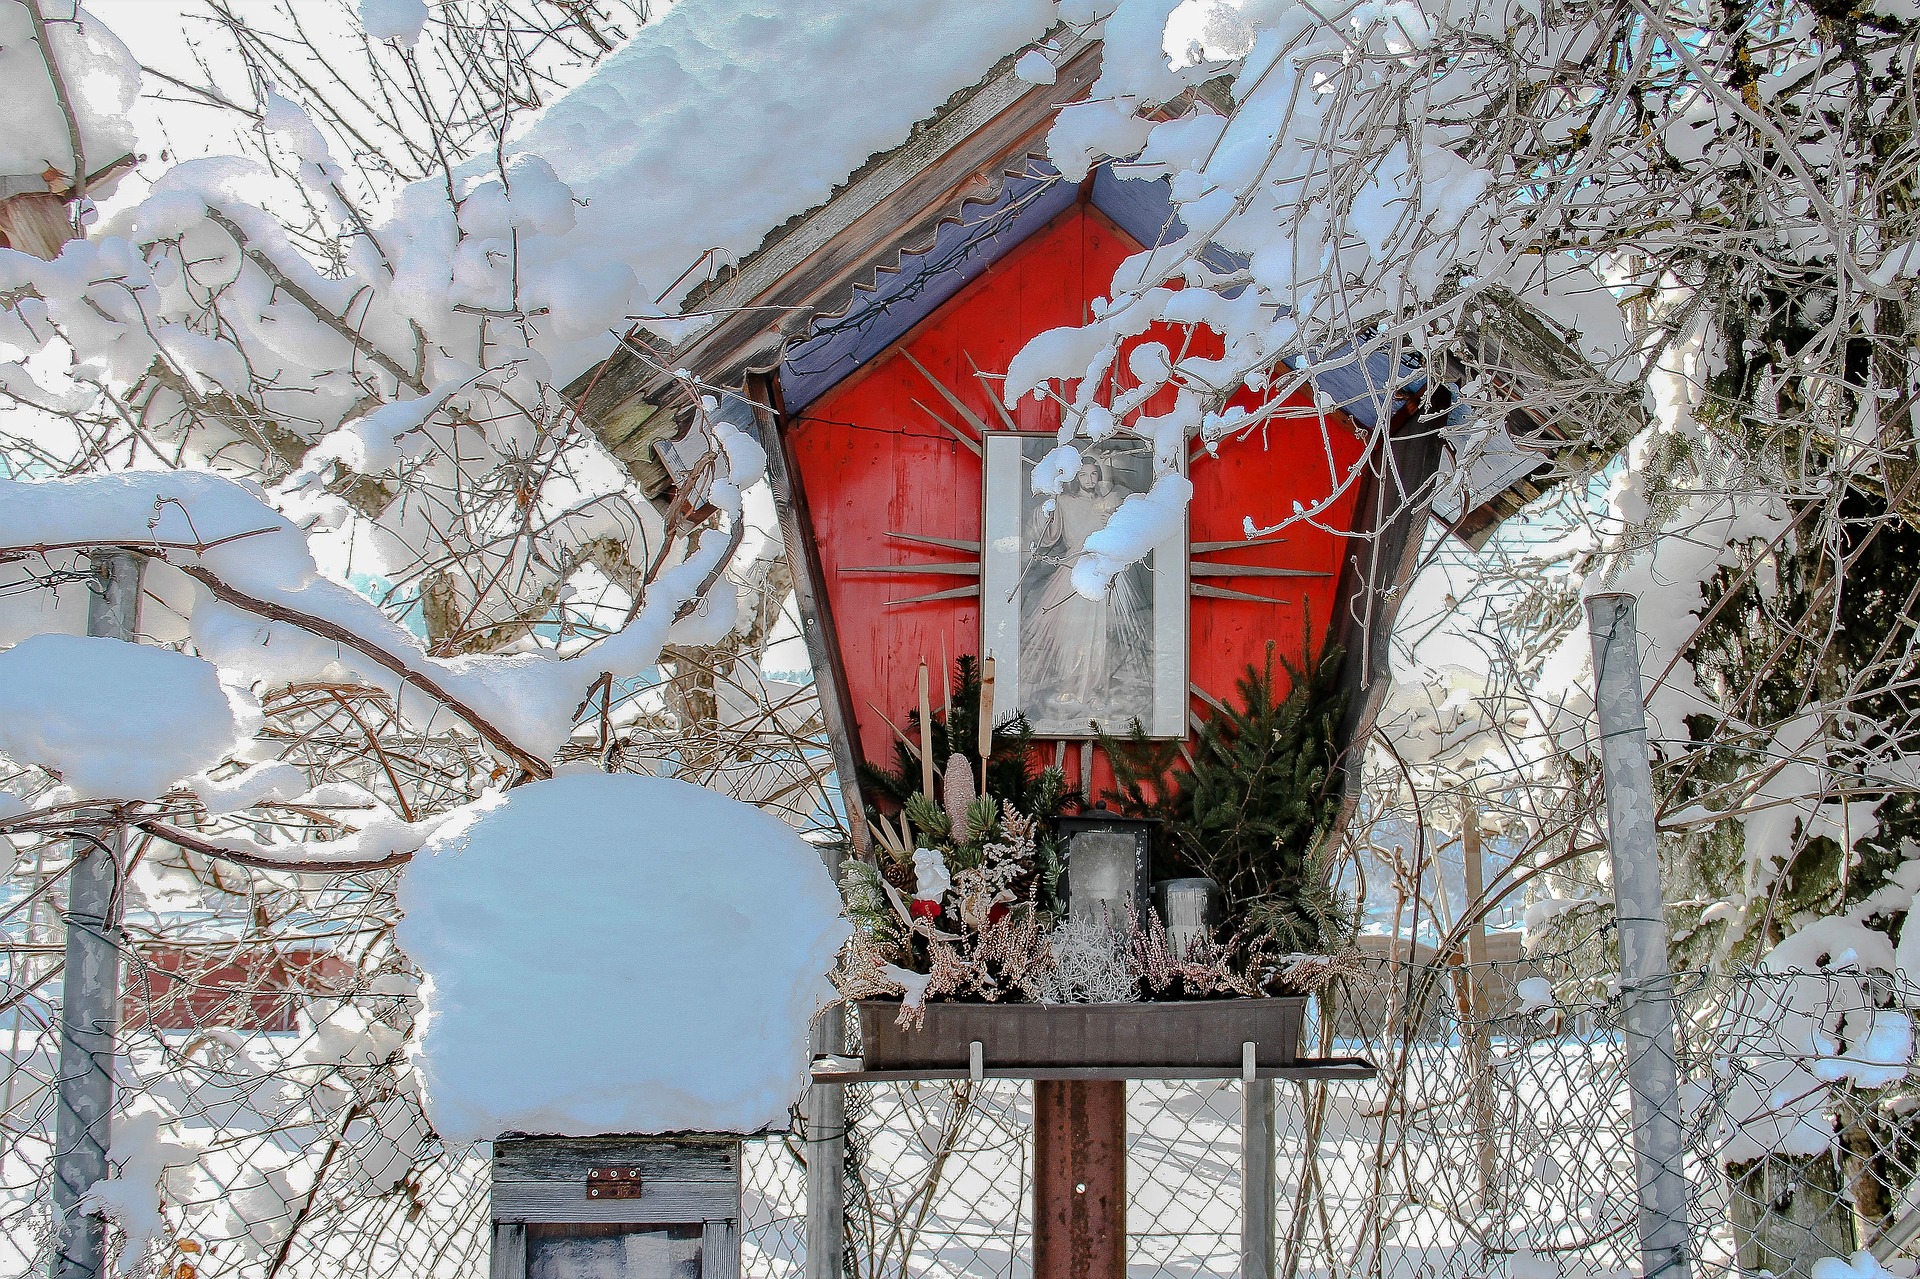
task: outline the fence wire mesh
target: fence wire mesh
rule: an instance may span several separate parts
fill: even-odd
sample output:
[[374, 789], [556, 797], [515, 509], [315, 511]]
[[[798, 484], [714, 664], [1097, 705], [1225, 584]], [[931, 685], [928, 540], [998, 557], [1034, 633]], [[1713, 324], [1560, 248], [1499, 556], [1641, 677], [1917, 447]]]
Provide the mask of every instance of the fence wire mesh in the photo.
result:
[[[429, 1130], [406, 1049], [417, 985], [391, 943], [386, 884], [368, 876], [354, 890], [291, 888], [264, 875], [255, 887], [275, 927], [249, 931], [212, 918], [204, 929], [127, 930], [113, 1179], [92, 1200], [111, 1214], [121, 1270], [180, 1279], [376, 1274], [483, 1275], [489, 1246], [487, 1149], [443, 1146]], [[1309, 1006], [1303, 1051], [1370, 1058], [1380, 1074], [1366, 1083], [1280, 1083], [1275, 1097], [1276, 1274], [1292, 1279], [1608, 1276], [1640, 1271], [1636, 1173], [1618, 994], [1608, 986], [1608, 932], [1603, 927], [1562, 952], [1459, 965], [1414, 948], [1370, 955]], [[1812, 1277], [1815, 1262], [1872, 1247], [1894, 1274], [1910, 1276], [1920, 1210], [1920, 1093], [1907, 1010], [1920, 1002], [1858, 936], [1808, 942], [1803, 970], [1693, 972], [1675, 978], [1692, 1262], [1699, 1273]], [[1031, 1253], [1030, 1098], [1023, 1082], [854, 1085], [848, 1094], [848, 1274], [860, 1279], [933, 1275], [1022, 1276]], [[1229, 1276], [1241, 1273], [1241, 1084], [1132, 1084], [1128, 1223], [1134, 1276]], [[61, 951], [56, 873], [50, 890], [8, 906], [0, 1079], [0, 1272], [25, 1275], [47, 1268]], [[796, 1133], [748, 1143], [741, 1226], [744, 1274], [783, 1279], [806, 1271], [805, 1147]]]

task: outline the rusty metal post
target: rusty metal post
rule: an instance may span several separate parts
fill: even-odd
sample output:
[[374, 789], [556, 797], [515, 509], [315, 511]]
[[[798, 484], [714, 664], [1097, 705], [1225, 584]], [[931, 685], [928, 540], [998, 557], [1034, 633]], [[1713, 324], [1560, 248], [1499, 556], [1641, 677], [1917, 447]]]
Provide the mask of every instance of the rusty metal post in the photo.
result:
[[1036, 1080], [1032, 1088], [1035, 1142], [1033, 1279], [1124, 1279], [1127, 1272], [1126, 1190], [1126, 1085], [1122, 1080], [1068, 1081]]

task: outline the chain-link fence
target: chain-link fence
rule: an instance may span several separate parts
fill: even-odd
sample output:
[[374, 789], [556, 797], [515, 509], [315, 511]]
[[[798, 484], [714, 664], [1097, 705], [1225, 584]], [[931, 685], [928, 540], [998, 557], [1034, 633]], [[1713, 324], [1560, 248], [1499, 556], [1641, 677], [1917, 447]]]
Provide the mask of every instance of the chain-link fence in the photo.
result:
[[[487, 1151], [445, 1148], [429, 1133], [406, 1052], [416, 987], [390, 940], [383, 883], [291, 887], [261, 874], [262, 900], [277, 892], [272, 928], [234, 929], [230, 919], [125, 936], [115, 1177], [91, 1201], [111, 1214], [123, 1268], [180, 1279], [340, 1274], [479, 1275], [487, 1270]], [[1311, 1004], [1305, 1051], [1369, 1057], [1381, 1070], [1371, 1082], [1276, 1084], [1276, 1273], [1285, 1276], [1532, 1279], [1639, 1272], [1633, 1128], [1605, 925], [1550, 956], [1518, 954], [1469, 966], [1418, 948], [1377, 948]], [[1907, 1010], [1920, 996], [1896, 981], [1886, 936], [1851, 924], [1816, 924], [1795, 970], [1686, 973], [1675, 981], [1694, 1264], [1701, 1272], [1811, 1276], [1815, 1261], [1872, 1247], [1900, 1275], [1920, 1193], [1920, 1097]], [[1022, 1082], [854, 1085], [848, 1092], [848, 1258], [853, 1277], [1024, 1274], [1031, 1254], [1029, 1091]], [[1135, 1275], [1230, 1276], [1241, 1270], [1241, 1084], [1131, 1084], [1129, 1234]], [[46, 1268], [61, 954], [57, 889], [9, 903], [0, 1100], [0, 1273], [27, 1274]], [[805, 1145], [796, 1134], [748, 1144], [741, 1239], [745, 1274], [785, 1278], [805, 1271]]]
[[[1304, 1052], [1366, 1056], [1381, 1068], [1373, 1081], [1276, 1084], [1277, 1274], [1455, 1279], [1495, 1274], [1521, 1279], [1641, 1272], [1633, 1124], [1617, 996], [1595, 966], [1609, 951], [1605, 929], [1564, 953], [1461, 965], [1414, 951], [1371, 956], [1313, 1004]], [[1920, 1196], [1919, 1075], [1910, 1074], [1909, 994], [1883, 973], [1865, 974], [1835, 951], [1810, 970], [1688, 973], [1675, 980], [1693, 1263], [1703, 1272], [1810, 1276], [1816, 1261], [1873, 1247], [1897, 1274]], [[1031, 1238], [1027, 1085], [1007, 1080], [976, 1083], [856, 1086], [850, 1113], [853, 1259], [859, 1279], [926, 1274], [1022, 1275]], [[1241, 1084], [1131, 1084], [1128, 1223], [1133, 1275], [1235, 1275], [1241, 1267]]]

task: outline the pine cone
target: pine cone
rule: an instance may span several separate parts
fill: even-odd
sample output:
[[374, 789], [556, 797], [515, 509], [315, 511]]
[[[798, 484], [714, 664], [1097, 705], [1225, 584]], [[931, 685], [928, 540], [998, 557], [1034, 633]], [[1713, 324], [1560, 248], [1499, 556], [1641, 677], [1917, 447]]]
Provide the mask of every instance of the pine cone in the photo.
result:
[[956, 752], [950, 755], [944, 770], [944, 804], [954, 841], [960, 844], [971, 837], [967, 810], [976, 797], [970, 762], [964, 755]]
[[895, 888], [905, 897], [911, 897], [916, 889], [916, 879], [913, 866], [886, 859], [881, 866], [881, 874], [884, 880]]

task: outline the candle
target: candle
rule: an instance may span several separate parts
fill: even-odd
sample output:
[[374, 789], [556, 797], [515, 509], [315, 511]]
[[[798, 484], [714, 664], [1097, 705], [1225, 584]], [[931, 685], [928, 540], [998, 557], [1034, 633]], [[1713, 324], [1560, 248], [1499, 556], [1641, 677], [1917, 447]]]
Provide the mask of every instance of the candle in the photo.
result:
[[949, 659], [946, 641], [943, 637], [942, 644], [943, 707], [945, 715], [945, 720], [951, 732], [953, 716], [952, 693], [952, 665]]
[[928, 668], [923, 658], [918, 669], [918, 690], [923, 792], [930, 800], [935, 798], [934, 762]]
[[989, 654], [983, 662], [982, 669], [979, 720], [978, 751], [981, 762], [980, 794], [987, 795], [987, 765], [992, 752], [992, 739], [994, 727], [994, 658]]

